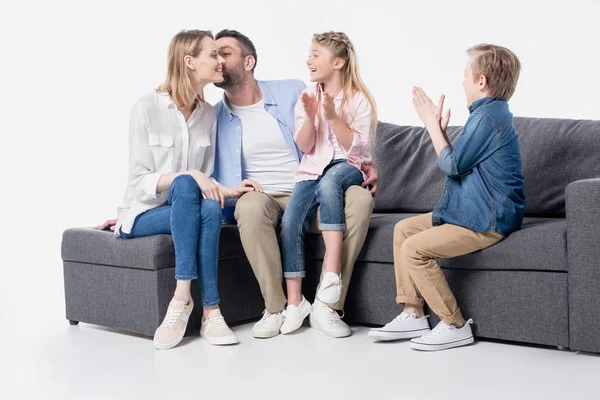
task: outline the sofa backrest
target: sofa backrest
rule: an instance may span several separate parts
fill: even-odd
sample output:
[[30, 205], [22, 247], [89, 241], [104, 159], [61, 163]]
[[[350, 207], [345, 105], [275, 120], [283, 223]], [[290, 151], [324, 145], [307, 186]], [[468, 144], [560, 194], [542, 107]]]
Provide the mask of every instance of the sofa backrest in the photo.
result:
[[[514, 122], [519, 135], [527, 206], [525, 212], [526, 216], [542, 216], [565, 217], [565, 188], [571, 182], [582, 179], [600, 177], [600, 121], [541, 118], [529, 118], [517, 117]], [[437, 167], [437, 157], [427, 131], [423, 127], [403, 126], [379, 122], [373, 148], [373, 155], [379, 169], [379, 179], [378, 192], [375, 198], [375, 212], [430, 212], [436, 205], [441, 195], [446, 176]], [[449, 127], [447, 132], [450, 140], [454, 143], [462, 131], [462, 127]]]

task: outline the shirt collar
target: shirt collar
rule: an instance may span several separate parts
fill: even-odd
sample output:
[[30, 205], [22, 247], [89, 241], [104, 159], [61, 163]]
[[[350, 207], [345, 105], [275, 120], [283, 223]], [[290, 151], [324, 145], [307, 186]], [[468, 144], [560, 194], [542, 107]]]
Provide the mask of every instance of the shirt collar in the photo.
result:
[[170, 109], [174, 108], [177, 109], [177, 106], [175, 102], [174, 102], [169, 94], [164, 92], [157, 92], [158, 97], [163, 105]]
[[486, 97], [483, 98], [478, 100], [472, 103], [470, 107], [469, 108], [469, 112], [472, 113], [477, 109], [482, 106], [490, 103], [495, 100], [494, 98]]
[[[265, 106], [277, 106], [277, 104], [265, 82], [256, 80], [262, 95], [262, 99], [264, 102]], [[226, 93], [223, 93], [223, 103], [227, 112], [229, 113], [232, 118], [236, 114], [232, 110], [228, 99]]]

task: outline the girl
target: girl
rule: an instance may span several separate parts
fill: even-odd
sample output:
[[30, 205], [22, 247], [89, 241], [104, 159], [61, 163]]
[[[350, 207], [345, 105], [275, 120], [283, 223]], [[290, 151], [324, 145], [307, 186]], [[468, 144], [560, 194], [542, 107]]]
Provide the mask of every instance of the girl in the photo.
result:
[[221, 214], [224, 198], [238, 197], [245, 192], [261, 189], [251, 181], [244, 181], [234, 189], [222, 187], [209, 178], [213, 170], [216, 121], [212, 106], [204, 101], [203, 89], [206, 84], [223, 81], [222, 65], [224, 61], [218, 54], [212, 34], [208, 31], [191, 30], [178, 33], [171, 41], [168, 53], [168, 70], [166, 79], [158, 89], [143, 97], [133, 107], [130, 120], [129, 179], [123, 202], [120, 208], [115, 233], [125, 239], [129, 239], [161, 234], [172, 234], [175, 250], [175, 265], [176, 289], [164, 320], [154, 335], [154, 346], [158, 349], [168, 349], [177, 345], [183, 338], [189, 317], [194, 306], [190, 290], [191, 279], [197, 279], [204, 309], [200, 334], [212, 344], [233, 344], [239, 342], [224, 320], [218, 306], [220, 301], [217, 289], [217, 267]]
[[344, 193], [349, 186], [361, 184], [366, 177], [361, 170], [362, 166], [371, 163], [369, 147], [369, 134], [375, 132], [376, 114], [374, 101], [360, 77], [353, 45], [345, 34], [340, 31], [314, 35], [307, 64], [312, 84], [303, 92], [296, 106], [296, 128], [294, 139], [304, 154], [296, 174], [296, 184], [282, 219], [281, 238], [283, 269], [287, 287], [288, 301], [285, 321], [281, 328], [281, 333], [289, 333], [299, 328], [311, 310], [311, 306], [302, 295], [301, 288], [302, 279], [305, 275], [304, 238], [319, 207], [320, 211], [319, 228], [322, 232], [326, 250], [323, 268], [325, 273], [314, 303], [334, 303], [339, 300], [341, 293], [341, 253], [344, 224]]

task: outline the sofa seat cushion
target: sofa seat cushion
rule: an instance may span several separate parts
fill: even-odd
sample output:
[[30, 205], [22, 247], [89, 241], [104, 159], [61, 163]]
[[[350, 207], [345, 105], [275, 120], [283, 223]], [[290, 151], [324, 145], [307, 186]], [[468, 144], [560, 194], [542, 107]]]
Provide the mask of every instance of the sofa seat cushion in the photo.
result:
[[[521, 229], [499, 243], [486, 249], [467, 255], [439, 261], [444, 268], [497, 270], [531, 270], [554, 271], [567, 271], [566, 238], [566, 218], [525, 218]], [[393, 263], [393, 233], [396, 223], [417, 214], [403, 214], [373, 214], [371, 220], [367, 238], [360, 254], [358, 260], [368, 262]], [[307, 257], [320, 260], [324, 258], [324, 244], [320, 235], [309, 235], [307, 242]]]
[[[174, 247], [171, 235], [157, 235], [148, 237], [131, 239], [123, 239], [115, 236], [111, 231], [98, 231], [91, 228], [74, 228], [66, 230], [63, 234], [62, 249], [62, 260], [67, 261], [151, 270], [156, 270], [166, 268], [171, 268], [175, 266]], [[233, 225], [224, 225], [221, 230], [219, 260], [228, 260], [246, 258], [240, 241], [237, 226]]]

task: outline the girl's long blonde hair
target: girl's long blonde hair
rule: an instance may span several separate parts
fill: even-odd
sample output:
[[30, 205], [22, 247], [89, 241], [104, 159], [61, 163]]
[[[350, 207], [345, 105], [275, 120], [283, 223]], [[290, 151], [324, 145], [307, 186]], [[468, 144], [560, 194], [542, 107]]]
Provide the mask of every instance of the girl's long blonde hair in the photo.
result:
[[[341, 71], [341, 81], [343, 96], [340, 112], [343, 114], [344, 107], [348, 101], [358, 92], [362, 93], [367, 99], [372, 109], [371, 127], [370, 133], [375, 136], [377, 121], [377, 114], [375, 101], [360, 76], [358, 67], [358, 63], [354, 48], [346, 33], [334, 31], [313, 35], [313, 41], [326, 48], [332, 53], [333, 57], [340, 58], [345, 61]], [[318, 91], [317, 98], [320, 110], [321, 98], [321, 91]], [[339, 116], [344, 120], [343, 115]]]
[[183, 30], [173, 37], [170, 43], [168, 51], [168, 60], [167, 75], [164, 83], [155, 90], [160, 93], [168, 93], [173, 101], [180, 107], [188, 107], [200, 102], [204, 102], [204, 92], [196, 94], [190, 77], [190, 73], [187, 68], [184, 60], [186, 56], [197, 57], [202, 50], [201, 42], [206, 37], [214, 38], [210, 31], [194, 30]]

